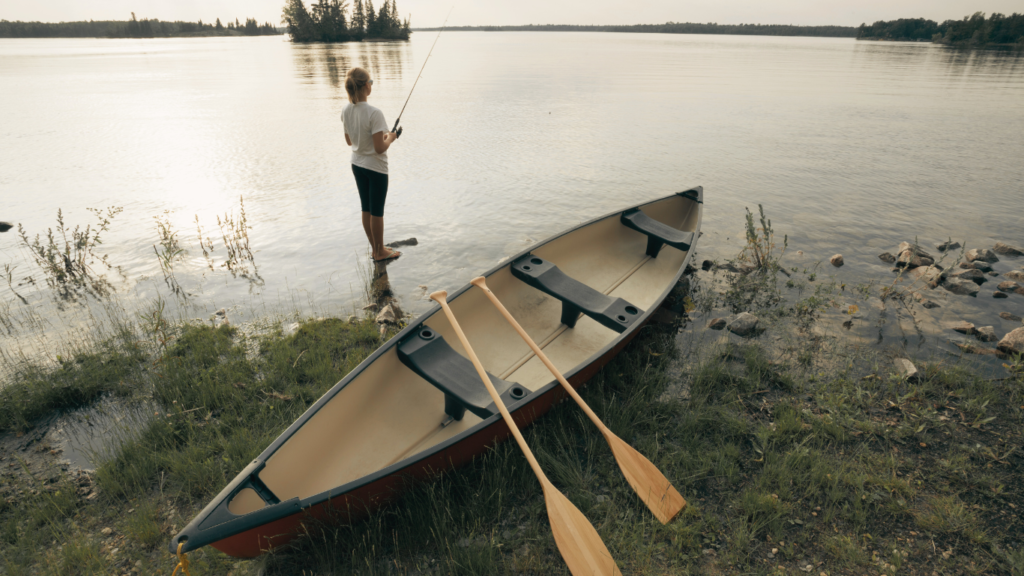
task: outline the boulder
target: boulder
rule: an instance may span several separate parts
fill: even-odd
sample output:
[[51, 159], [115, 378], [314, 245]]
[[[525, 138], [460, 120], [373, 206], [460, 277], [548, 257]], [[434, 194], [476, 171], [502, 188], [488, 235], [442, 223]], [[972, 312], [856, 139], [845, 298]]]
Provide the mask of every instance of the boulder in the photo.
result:
[[996, 243], [991, 250], [997, 254], [1009, 256], [1024, 256], [1024, 249], [1013, 246], [1000, 242], [996, 242]]
[[1004, 276], [1007, 279], [1019, 282], [1024, 282], [1024, 271], [1014, 270], [1005, 273]]
[[1024, 321], [1021, 317], [1008, 312], [1000, 312], [999, 315], [1002, 319], [1013, 322], [1024, 322]]
[[727, 326], [730, 331], [740, 336], [747, 336], [755, 334], [757, 331], [759, 321], [758, 317], [748, 312], [744, 312], [737, 315]]
[[844, 262], [843, 256], [840, 254], [835, 254], [830, 258], [830, 262], [834, 267], [839, 267], [843, 266]]
[[1024, 354], [1024, 327], [1013, 330], [1001, 339], [997, 345], [998, 349], [1006, 353]]
[[714, 318], [709, 321], [707, 328], [715, 330], [721, 330], [725, 328], [727, 324], [726, 320], [722, 318]]
[[894, 366], [901, 377], [907, 380], [918, 380], [918, 371], [914, 364], [910, 360], [902, 358], [896, 358], [894, 361]]
[[936, 249], [943, 252], [960, 248], [961, 243], [949, 240], [940, 244], [936, 245]]
[[935, 288], [943, 278], [943, 270], [935, 266], [922, 266], [909, 270], [908, 275], [916, 279], [920, 279], [928, 284], [929, 288]]
[[896, 261], [896, 257], [892, 254], [888, 252], [884, 252], [878, 256], [881, 260], [887, 263], [893, 263]]
[[1013, 292], [1015, 288], [1019, 286], [1016, 282], [1010, 281], [1003, 281], [996, 286], [999, 291], [1010, 293], [1008, 292]]
[[976, 330], [974, 325], [972, 323], [964, 321], [960, 321], [956, 322], [948, 323], [947, 322], [946, 327], [960, 333], [969, 335], [975, 333]]
[[973, 281], [975, 283], [980, 285], [987, 281], [987, 278], [982, 271], [975, 269], [965, 269], [950, 273], [949, 277], [954, 278]]
[[965, 257], [967, 260], [972, 262], [980, 260], [986, 262], [997, 262], [1000, 260], [993, 251], [989, 249], [971, 249], [966, 252]]
[[978, 285], [972, 281], [955, 278], [946, 278], [941, 284], [944, 289], [958, 295], [967, 295], [976, 297], [980, 289]]
[[13, 225], [7, 222], [0, 222], [0, 233], [6, 232], [12, 228], [13, 228]]
[[983, 342], [994, 342], [998, 340], [994, 330], [994, 327], [990, 326], [986, 326], [977, 328], [974, 335], [979, 340]]
[[993, 292], [993, 298], [1001, 299], [1008, 298], [1008, 294], [1004, 292], [997, 291]]
[[989, 264], [982, 261], [976, 261], [974, 262], [961, 262], [959, 265], [960, 268], [967, 269], [976, 269], [986, 273], [992, 272], [992, 268]]

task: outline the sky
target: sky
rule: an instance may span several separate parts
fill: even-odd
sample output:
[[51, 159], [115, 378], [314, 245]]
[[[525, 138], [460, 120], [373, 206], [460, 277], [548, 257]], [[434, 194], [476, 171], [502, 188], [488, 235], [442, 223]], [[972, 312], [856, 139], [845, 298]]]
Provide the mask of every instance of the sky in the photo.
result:
[[[592, 24], [628, 24], [676, 22], [714, 22], [722, 24], [755, 23], [761, 24], [832, 25], [856, 26], [864, 22], [919, 17], [935, 20], [958, 19], [978, 11], [1010, 13], [1024, 11], [1021, 0], [776, 0], [769, 2], [761, 0], [456, 0], [448, 25]], [[0, 0], [0, 19], [49, 22], [87, 20], [127, 20], [133, 10], [139, 18], [212, 22], [218, 17], [225, 21], [251, 17], [278, 25], [284, 0], [84, 0], [49, 0], [45, 2], [32, 2], [21, 0]], [[413, 28], [439, 26], [453, 5], [451, 0], [395, 0], [402, 18], [411, 15]]]

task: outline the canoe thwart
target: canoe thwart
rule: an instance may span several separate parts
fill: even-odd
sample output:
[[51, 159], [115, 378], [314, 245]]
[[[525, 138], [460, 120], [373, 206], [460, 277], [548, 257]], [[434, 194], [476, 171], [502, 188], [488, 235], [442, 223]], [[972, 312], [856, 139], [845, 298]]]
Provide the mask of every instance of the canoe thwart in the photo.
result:
[[[397, 353], [402, 363], [445, 394], [445, 413], [457, 420], [461, 420], [467, 409], [484, 420], [496, 414], [498, 410], [479, 378], [472, 363], [453, 349], [442, 336], [428, 326], [422, 326], [399, 343]], [[527, 397], [530, 392], [527, 388], [487, 373], [506, 406], [510, 406]]]
[[646, 235], [648, 239], [646, 254], [653, 258], [657, 256], [662, 246], [666, 244], [685, 252], [689, 250], [693, 242], [694, 232], [681, 231], [650, 218], [638, 208], [632, 208], [623, 212], [620, 219], [623, 225]]
[[621, 333], [633, 324], [645, 312], [622, 298], [612, 298], [583, 283], [576, 280], [567, 275], [552, 263], [532, 254], [527, 254], [513, 261], [511, 265], [512, 274], [525, 283], [561, 301], [563, 305], [562, 309], [561, 322], [571, 328], [575, 327], [579, 314], [585, 314], [604, 326]]

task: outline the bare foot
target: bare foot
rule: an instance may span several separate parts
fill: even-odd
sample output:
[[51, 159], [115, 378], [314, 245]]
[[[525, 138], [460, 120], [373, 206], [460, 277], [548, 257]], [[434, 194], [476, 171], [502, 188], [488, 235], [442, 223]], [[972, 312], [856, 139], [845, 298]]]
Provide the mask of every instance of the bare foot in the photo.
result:
[[394, 250], [385, 247], [385, 251], [383, 256], [378, 258], [372, 258], [376, 262], [381, 262], [393, 259], [401, 256], [401, 252]]

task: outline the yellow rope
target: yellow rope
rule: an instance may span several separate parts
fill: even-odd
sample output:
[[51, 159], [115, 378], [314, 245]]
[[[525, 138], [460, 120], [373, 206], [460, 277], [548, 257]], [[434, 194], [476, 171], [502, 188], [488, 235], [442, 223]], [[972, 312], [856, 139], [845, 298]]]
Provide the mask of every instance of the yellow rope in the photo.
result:
[[187, 553], [183, 552], [182, 549], [184, 542], [179, 542], [177, 550], [177, 555], [179, 562], [171, 576], [176, 576], [180, 571], [185, 576], [191, 576], [189, 569], [189, 562]]

